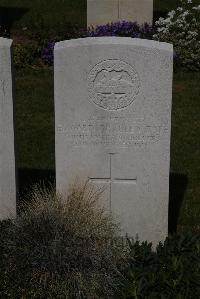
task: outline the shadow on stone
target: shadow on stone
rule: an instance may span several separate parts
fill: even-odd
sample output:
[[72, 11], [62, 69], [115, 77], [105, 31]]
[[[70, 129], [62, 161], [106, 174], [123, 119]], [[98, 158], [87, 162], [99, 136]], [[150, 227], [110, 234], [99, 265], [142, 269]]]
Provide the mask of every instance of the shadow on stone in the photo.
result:
[[18, 170], [18, 183], [19, 189], [18, 187], [19, 198], [19, 202], [21, 197], [22, 198], [26, 197], [26, 196], [33, 186], [37, 185], [38, 184], [41, 186], [49, 188], [48, 187], [55, 184], [55, 171], [51, 170], [30, 169], [21, 168], [19, 169]]
[[[186, 175], [177, 173], [170, 173], [169, 204], [168, 229], [169, 233], [176, 232], [177, 228], [177, 223], [185, 191], [187, 186], [188, 180]], [[31, 169], [19, 168], [18, 172], [19, 200], [20, 202], [20, 198], [25, 198], [28, 193], [33, 186], [37, 184], [44, 187], [48, 187], [55, 184], [55, 171], [51, 170], [47, 170]]]
[[169, 198], [169, 204], [168, 229], [169, 233], [173, 233], [177, 231], [177, 224], [181, 206], [183, 201], [184, 194], [188, 183], [188, 179], [186, 175], [177, 173], [170, 173], [170, 179]]
[[0, 26], [2, 31], [5, 31], [10, 32], [11, 29], [14, 22], [18, 20], [29, 10], [28, 8], [10, 7], [6, 7], [0, 6]]

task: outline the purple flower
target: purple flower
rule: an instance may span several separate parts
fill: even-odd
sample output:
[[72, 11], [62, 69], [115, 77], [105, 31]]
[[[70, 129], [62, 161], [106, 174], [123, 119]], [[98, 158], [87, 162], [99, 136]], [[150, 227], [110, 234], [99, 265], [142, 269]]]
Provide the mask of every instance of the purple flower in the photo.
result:
[[155, 34], [155, 27], [151, 26], [150, 24], [146, 23], [140, 26], [137, 22], [131, 22], [127, 21], [123, 20], [125, 21], [120, 21], [97, 26], [96, 28], [92, 27], [88, 28], [88, 30], [85, 35], [85, 36], [89, 37], [112, 36], [123, 36], [137, 38], [143, 38], [152, 39], [153, 34]]
[[44, 62], [49, 65], [52, 65], [54, 60], [54, 55], [53, 55], [55, 43], [55, 41], [50, 41], [48, 42], [46, 47], [42, 49], [41, 53], [41, 57]]
[[[96, 28], [92, 27], [88, 28], [88, 30], [87, 31], [82, 33], [82, 37], [91, 37], [112, 36], [120, 36], [136, 38], [152, 39], [153, 35], [157, 32], [156, 31], [155, 27], [147, 23], [140, 25], [136, 22], [131, 22], [123, 20], [124, 21], [120, 21], [97, 26]], [[52, 65], [54, 60], [53, 57], [53, 50], [55, 45], [55, 41], [54, 40], [52, 42], [52, 40], [48, 42], [46, 47], [42, 49], [41, 53], [41, 57], [44, 62], [50, 65]]]

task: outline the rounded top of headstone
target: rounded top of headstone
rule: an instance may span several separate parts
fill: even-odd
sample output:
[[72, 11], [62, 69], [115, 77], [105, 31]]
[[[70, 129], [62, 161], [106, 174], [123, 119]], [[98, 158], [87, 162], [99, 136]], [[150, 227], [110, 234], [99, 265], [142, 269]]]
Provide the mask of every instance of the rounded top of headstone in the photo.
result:
[[0, 47], [11, 47], [13, 40], [11, 39], [0, 37]]
[[85, 38], [73, 39], [59, 42], [55, 44], [55, 50], [71, 47], [87, 46], [94, 45], [106, 45], [106, 44], [110, 45], [114, 44], [140, 47], [149, 48], [166, 51], [173, 52], [173, 45], [168, 43], [155, 41], [151, 40], [142, 39], [127, 37], [89, 37]]

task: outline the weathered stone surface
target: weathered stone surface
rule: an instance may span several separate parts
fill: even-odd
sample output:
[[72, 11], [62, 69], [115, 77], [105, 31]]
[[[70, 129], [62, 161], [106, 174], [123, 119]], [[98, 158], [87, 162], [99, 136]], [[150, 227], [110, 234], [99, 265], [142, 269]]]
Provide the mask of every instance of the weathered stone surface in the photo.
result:
[[121, 20], [136, 21], [140, 24], [146, 22], [151, 24], [153, 19], [153, 0], [87, 0], [87, 26], [94, 25], [92, 26], [100, 25]]
[[138, 234], [140, 239], [152, 241], [154, 243], [164, 239], [167, 233], [168, 223], [168, 204], [171, 114], [172, 82], [172, 62], [173, 52], [172, 45], [153, 41], [128, 38], [105, 37], [80, 39], [57, 43], [55, 47], [55, 113], [56, 135], [56, 178], [58, 191], [64, 192], [68, 185], [75, 177], [88, 178], [96, 185], [106, 188], [105, 197], [107, 208], [111, 209], [119, 218], [122, 223], [124, 232], [134, 237]]
[[93, 26], [105, 24], [111, 22], [117, 21], [119, 18], [119, 4], [118, 0], [100, 0], [102, 1], [94, 0], [87, 0], [87, 24], [88, 26], [93, 25], [95, 25]]
[[15, 168], [14, 138], [13, 113], [13, 94], [12, 81], [11, 58], [11, 47], [12, 41], [4, 38], [0, 38], [0, 128], [1, 126], [0, 135], [0, 220], [12, 217], [15, 217], [16, 211], [16, 191]]

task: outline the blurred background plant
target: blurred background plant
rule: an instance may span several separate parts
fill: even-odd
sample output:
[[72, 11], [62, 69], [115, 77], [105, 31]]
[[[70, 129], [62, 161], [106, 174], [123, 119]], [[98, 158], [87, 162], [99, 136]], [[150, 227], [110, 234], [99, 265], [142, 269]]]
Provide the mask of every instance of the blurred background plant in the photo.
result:
[[126, 37], [139, 38], [152, 39], [152, 37], [155, 32], [155, 27], [147, 23], [142, 24], [144, 25], [140, 25], [136, 22], [132, 22], [128, 21], [123, 20], [125, 21], [119, 21], [102, 25], [96, 26], [95, 28], [93, 27], [89, 27], [87, 31], [85, 36], [88, 37], [110, 36], [122, 36]]
[[[112, 36], [123, 36], [135, 38], [153, 39], [165, 42], [173, 43], [175, 52], [174, 61], [176, 68], [183, 67], [190, 70], [200, 70], [200, 6], [196, 4], [197, 0], [179, 0], [180, 5], [174, 4], [170, 4], [174, 9], [167, 13], [163, 13], [163, 17], [156, 21], [154, 26], [146, 23], [142, 25], [137, 24], [137, 22], [121, 21], [108, 24], [103, 24], [95, 28], [91, 27], [86, 30], [80, 28], [85, 28], [84, 19], [85, 17], [76, 22], [67, 14], [61, 14], [58, 22], [53, 27], [49, 20], [49, 16], [43, 16], [39, 10], [44, 8], [39, 6], [39, 1], [35, 6], [37, 9], [37, 13], [30, 13], [31, 19], [28, 19], [29, 12], [26, 12], [21, 21], [23, 25], [22, 30], [19, 30], [19, 25], [16, 21], [15, 38], [19, 32], [37, 43], [37, 50], [32, 49], [24, 44], [24, 50], [21, 45], [16, 47], [16, 56], [14, 60], [18, 68], [23, 67], [28, 64], [32, 65], [34, 56], [34, 64], [41, 66], [45, 65], [53, 66], [53, 47], [55, 42], [74, 38], [85, 37]], [[57, 8], [61, 11], [64, 7], [74, 9], [76, 5], [70, 1], [65, 4], [57, 3]], [[4, 32], [0, 32], [0, 35], [9, 37], [10, 33], [4, 29]], [[55, 3], [51, 2], [50, 6], [56, 10]], [[80, 1], [81, 8], [85, 7], [84, 1]], [[57, 13], [55, 13], [58, 19]]]
[[195, 7], [191, 0], [181, 0], [181, 6], [177, 7], [176, 9], [169, 12], [166, 18], [159, 18], [159, 20], [155, 22], [157, 29], [157, 33], [152, 37], [156, 40], [172, 43], [174, 47], [176, 54], [176, 58], [178, 58], [179, 64], [188, 69], [193, 70], [200, 70], [200, 5], [196, 6]]
[[14, 44], [13, 58], [14, 62], [16, 68], [23, 68], [32, 66], [34, 63], [38, 63], [36, 61], [40, 56], [40, 51], [35, 43], [31, 44], [30, 42], [28, 45], [18, 44]]
[[49, 65], [53, 65], [54, 57], [54, 51], [55, 41], [48, 41], [46, 47], [44, 47], [41, 51], [41, 58], [44, 62], [45, 63]]
[[[69, 30], [68, 32], [68, 36], [67, 36], [63, 39], [67, 39], [81, 37], [91, 37], [114, 36], [121, 36], [137, 38], [141, 38], [152, 39], [152, 37], [155, 33], [155, 28], [147, 23], [144, 24], [140, 26], [137, 22], [121, 21], [117, 21], [119, 22], [110, 23], [105, 25], [97, 26], [96, 28], [92, 27], [89, 27], [87, 31], [82, 30], [76, 31], [71, 30], [72, 34], [71, 35]], [[45, 63], [49, 65], [53, 65], [53, 49], [56, 41], [59, 41], [58, 37], [55, 42], [55, 40], [51, 40], [47, 41], [45, 47], [42, 49], [41, 54], [42, 52], [41, 57], [44, 62]]]
[[19, 35], [16, 33], [14, 45], [14, 63], [17, 68], [24, 68], [24, 67], [36, 65], [41, 67], [45, 64], [51, 66], [53, 65], [54, 47], [56, 41], [65, 40], [73, 38], [77, 38], [81, 36], [83, 31], [78, 29], [76, 26], [72, 26], [71, 23], [63, 23], [63, 30], [55, 33], [55, 31], [50, 29], [45, 26], [43, 31], [42, 26], [38, 31], [33, 33], [26, 29], [24, 29], [25, 33]]

